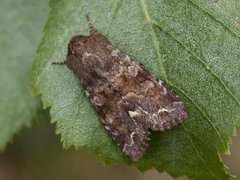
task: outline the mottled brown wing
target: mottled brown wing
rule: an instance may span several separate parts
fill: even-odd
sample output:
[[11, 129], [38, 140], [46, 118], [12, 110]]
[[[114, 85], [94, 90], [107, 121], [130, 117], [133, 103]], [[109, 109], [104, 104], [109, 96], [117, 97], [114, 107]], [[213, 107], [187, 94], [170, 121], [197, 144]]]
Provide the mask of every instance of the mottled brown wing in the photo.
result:
[[135, 118], [139, 121], [146, 124], [147, 127], [155, 131], [163, 131], [171, 128], [182, 122], [187, 116], [187, 114], [184, 109], [184, 107], [179, 97], [166, 85], [164, 85], [162, 81], [157, 79], [156, 77], [152, 75], [143, 67], [139, 65], [135, 65], [139, 68], [138, 73], [134, 79], [129, 83], [135, 84], [138, 91], [135, 91], [132, 95], [127, 98], [130, 102], [134, 95], [139, 99], [135, 102], [138, 104], [136, 108], [133, 112], [135, 114]]
[[120, 97], [118, 98], [113, 98], [111, 102], [111, 96], [115, 96], [114, 94], [106, 96], [104, 93], [109, 90], [112, 91], [112, 89], [106, 89], [101, 93], [96, 94], [95, 98], [90, 99], [95, 106], [101, 117], [101, 119], [105, 127], [109, 132], [114, 140], [116, 141], [118, 146], [122, 149], [123, 152], [134, 160], [138, 160], [142, 155], [148, 145], [147, 142], [149, 139], [149, 134], [148, 129], [144, 125], [137, 121], [133, 118], [130, 110], [129, 103]]
[[92, 29], [90, 36], [77, 36], [73, 37], [69, 44], [66, 64], [80, 80], [90, 98], [91, 101], [97, 110], [106, 128], [110, 133], [124, 153], [134, 160], [138, 160], [143, 154], [148, 144], [149, 136], [148, 128], [157, 131], [162, 131], [170, 128], [181, 122], [187, 115], [179, 98], [165, 85], [161, 81], [157, 79], [135, 61], [131, 61], [128, 56], [118, 50], [101, 34], [96, 29]]

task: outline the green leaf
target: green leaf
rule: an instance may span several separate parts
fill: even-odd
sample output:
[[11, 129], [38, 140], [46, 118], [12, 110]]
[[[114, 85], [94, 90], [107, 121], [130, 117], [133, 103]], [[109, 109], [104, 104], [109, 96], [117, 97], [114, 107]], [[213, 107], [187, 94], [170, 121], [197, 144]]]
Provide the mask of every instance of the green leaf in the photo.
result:
[[[51, 0], [52, 9], [41, 44], [38, 49], [33, 71], [33, 90], [35, 94], [41, 95], [45, 107], [51, 107], [52, 123], [56, 122], [56, 132], [61, 135], [61, 139], [65, 147], [73, 145], [77, 148], [84, 147], [92, 151], [107, 164], [122, 162], [131, 163], [117, 147], [103, 127], [85, 94], [77, 78], [64, 66], [52, 66], [51, 62], [65, 60], [68, 42], [72, 36], [78, 33], [87, 35], [89, 30], [84, 16], [90, 13], [94, 26], [109, 38], [113, 44], [132, 58], [141, 62], [153, 73], [172, 87], [183, 100], [188, 112], [189, 117], [183, 125], [163, 133], [152, 133], [150, 145], [142, 159], [134, 164], [143, 170], [155, 168], [161, 172], [166, 171], [175, 177], [185, 175], [192, 179], [229, 179], [230, 177], [226, 172], [226, 168], [222, 163], [218, 153], [227, 152], [231, 137], [235, 134], [235, 127], [240, 125], [240, 39], [240, 32], [237, 22], [240, 18], [239, 13], [240, 4], [238, 0], [209, 1], [177, 0], [126, 0], [122, 1], [112, 0], [63, 0], [55, 1]], [[225, 5], [226, 3], [235, 4], [231, 7]]]
[[0, 56], [0, 95], [0, 151], [4, 149], [6, 145], [19, 130], [23, 127], [30, 126], [32, 119], [36, 114], [37, 108], [39, 105], [39, 101], [31, 97], [30, 92], [29, 77], [33, 59], [33, 53], [36, 47], [40, 33], [48, 13], [47, 1], [17, 0], [2, 0], [0, 8]]

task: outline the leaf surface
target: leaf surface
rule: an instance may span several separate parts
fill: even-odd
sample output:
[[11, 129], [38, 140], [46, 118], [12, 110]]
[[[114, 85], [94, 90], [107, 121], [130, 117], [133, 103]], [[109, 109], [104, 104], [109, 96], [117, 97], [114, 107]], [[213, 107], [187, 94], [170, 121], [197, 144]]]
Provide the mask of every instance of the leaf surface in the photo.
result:
[[47, 1], [16, 0], [2, 0], [0, 8], [0, 58], [0, 125], [0, 151], [4, 149], [7, 143], [12, 139], [13, 135], [20, 131], [24, 126], [30, 126], [33, 118], [36, 114], [37, 108], [39, 105], [39, 100], [32, 98], [30, 92], [30, 71], [32, 64], [34, 51], [37, 45], [41, 31], [48, 14], [48, 10]]
[[[56, 122], [57, 133], [61, 135], [61, 140], [66, 148], [73, 145], [77, 148], [84, 147], [94, 152], [100, 159], [109, 164], [121, 162], [132, 163], [125, 157], [105, 130], [97, 115], [86, 97], [78, 79], [64, 66], [51, 66], [52, 61], [64, 61], [67, 50], [67, 45], [71, 37], [76, 34], [82, 34], [87, 35], [89, 30], [86, 22], [85, 15], [90, 14], [94, 26], [111, 40], [114, 45], [134, 59], [145, 65], [151, 72], [171, 86], [182, 99], [187, 109], [189, 117], [183, 125], [163, 133], [152, 133], [150, 145], [144, 157], [134, 164], [143, 170], [154, 168], [160, 171], [166, 171], [175, 177], [185, 175], [192, 179], [229, 179], [230, 177], [226, 172], [226, 168], [222, 163], [218, 153], [227, 152], [230, 140], [235, 131], [236, 126], [239, 126], [240, 104], [240, 32], [238, 24], [240, 4], [239, 0], [212, 1], [174, 0], [106, 0], [102, 1], [92, 0], [73, 0], [67, 1], [63, 0], [57, 1], [51, 0], [52, 10], [46, 27], [44, 36], [38, 49], [33, 71], [33, 90], [35, 94], [41, 95], [45, 107], [51, 106], [52, 123]], [[226, 2], [235, 4], [231, 7], [225, 6]]]

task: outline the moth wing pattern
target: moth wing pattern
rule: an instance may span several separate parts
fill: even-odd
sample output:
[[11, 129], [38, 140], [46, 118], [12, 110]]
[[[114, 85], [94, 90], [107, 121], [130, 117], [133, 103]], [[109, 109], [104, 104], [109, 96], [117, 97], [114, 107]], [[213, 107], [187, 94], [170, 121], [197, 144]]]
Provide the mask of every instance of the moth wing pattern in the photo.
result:
[[163, 131], [171, 128], [182, 122], [188, 116], [181, 101], [177, 95], [166, 85], [148, 72], [144, 67], [135, 61], [133, 61], [125, 54], [113, 46], [107, 38], [91, 26], [90, 36], [76, 35], [71, 39], [68, 45], [68, 53], [65, 63], [69, 69], [73, 72], [80, 81], [101, 118], [104, 125], [123, 152], [133, 160], [137, 160], [142, 157], [148, 145], [149, 137], [149, 129], [156, 131]]

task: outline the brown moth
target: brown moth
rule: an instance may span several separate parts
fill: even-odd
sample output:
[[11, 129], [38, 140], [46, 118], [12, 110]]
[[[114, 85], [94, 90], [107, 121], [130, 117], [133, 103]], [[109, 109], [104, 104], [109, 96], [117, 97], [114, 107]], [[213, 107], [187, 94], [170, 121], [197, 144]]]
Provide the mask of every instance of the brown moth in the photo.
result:
[[178, 96], [167, 86], [153, 75], [141, 65], [137, 62], [132, 60], [125, 54], [112, 45], [108, 39], [93, 27], [88, 16], [87, 17], [89, 22], [90, 36], [77, 35], [72, 38], [68, 45], [68, 53], [65, 61], [61, 63], [55, 62], [52, 64], [65, 64], [74, 74], [80, 81], [90, 99], [91, 102], [97, 111], [106, 129], [111, 135], [123, 152], [133, 160], [137, 160], [142, 157], [148, 145], [150, 130], [157, 131], [163, 131], [171, 128], [177, 125], [186, 119], [187, 115], [182, 102]]

